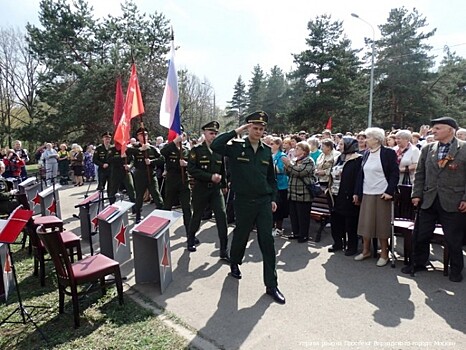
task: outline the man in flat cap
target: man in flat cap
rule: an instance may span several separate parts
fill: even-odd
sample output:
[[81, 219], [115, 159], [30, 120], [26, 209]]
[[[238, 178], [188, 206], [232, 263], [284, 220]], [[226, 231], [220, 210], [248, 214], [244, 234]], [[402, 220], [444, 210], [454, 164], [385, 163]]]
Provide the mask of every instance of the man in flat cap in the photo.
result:
[[442, 226], [450, 257], [449, 280], [455, 282], [460, 282], [462, 278], [462, 271], [464, 266], [462, 248], [464, 229], [466, 222], [466, 142], [459, 140], [455, 137], [455, 132], [458, 127], [457, 123], [453, 118], [447, 117], [431, 120], [432, 133], [436, 142], [430, 143], [423, 147], [416, 170], [412, 194], [412, 205], [420, 207], [418, 222], [418, 227], [413, 236], [413, 251], [411, 265], [402, 268], [402, 273], [412, 273], [425, 270], [429, 257], [429, 242], [438, 221]]
[[[264, 283], [266, 287], [266, 293], [274, 298], [277, 303], [284, 304], [286, 299], [278, 289], [276, 269], [276, 255], [272, 233], [273, 219], [272, 214], [276, 209], [277, 186], [273, 166], [271, 149], [261, 141], [269, 117], [264, 111], [257, 111], [247, 116], [245, 124], [232, 131], [219, 135], [212, 143], [211, 147], [213, 151], [229, 157], [232, 189], [236, 195], [234, 204], [236, 219], [236, 226], [233, 233], [233, 238], [230, 250], [231, 270], [231, 276], [238, 279], [242, 277], [239, 266], [242, 262], [250, 233], [255, 225], [257, 229], [257, 235], [263, 258]], [[244, 142], [228, 142], [248, 129], [248, 135]]]
[[131, 147], [127, 148], [126, 152], [128, 159], [128, 163], [134, 166], [134, 179], [136, 195], [136, 200], [135, 209], [136, 215], [135, 222], [138, 223], [141, 221], [141, 211], [143, 204], [143, 200], [146, 189], [148, 190], [158, 209], [162, 209], [164, 205], [159, 189], [155, 170], [158, 164], [164, 164], [164, 158], [158, 149], [150, 144], [148, 140], [148, 132], [143, 128], [139, 128], [136, 133], [138, 142]]
[[224, 161], [223, 156], [217, 153], [213, 152], [210, 146], [217, 135], [220, 126], [217, 121], [211, 121], [202, 127], [204, 141], [191, 149], [188, 161], [188, 171], [192, 179], [192, 201], [193, 213], [189, 227], [187, 249], [191, 252], [196, 251], [195, 241], [195, 234], [199, 229], [201, 221], [205, 208], [209, 206], [214, 212], [220, 244], [220, 258], [229, 262], [229, 257], [227, 249], [228, 238], [227, 237], [227, 223], [225, 203], [223, 195], [226, 191], [227, 186]]
[[95, 150], [93, 157], [93, 163], [98, 166], [98, 185], [97, 190], [103, 191], [105, 188], [110, 176], [109, 159], [109, 152], [111, 145], [112, 134], [109, 132], [105, 132], [101, 135], [102, 137], [102, 144], [98, 145]]

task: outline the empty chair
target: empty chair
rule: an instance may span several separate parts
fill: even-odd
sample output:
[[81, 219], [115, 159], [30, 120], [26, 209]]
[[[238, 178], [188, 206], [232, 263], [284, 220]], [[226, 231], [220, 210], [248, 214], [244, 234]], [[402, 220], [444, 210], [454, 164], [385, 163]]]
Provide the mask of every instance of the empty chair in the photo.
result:
[[34, 268], [33, 272], [34, 276], [39, 275], [41, 287], [45, 285], [45, 264], [47, 251], [43, 244], [38, 237], [36, 231], [38, 226], [42, 225], [44, 227], [53, 228], [57, 228], [58, 232], [61, 236], [66, 249], [68, 249], [72, 263], [74, 260], [74, 255], [76, 255], [78, 260], [82, 259], [81, 239], [71, 231], [63, 231], [63, 223], [61, 219], [55, 216], [42, 216], [34, 219], [34, 223], [29, 223], [28, 227], [34, 262]]
[[41, 226], [37, 230], [38, 236], [48, 251], [54, 264], [58, 280], [59, 298], [59, 312], [64, 313], [64, 300], [65, 294], [72, 296], [75, 329], [80, 326], [79, 309], [78, 296], [87, 292], [85, 289], [78, 294], [78, 286], [84, 284], [94, 282], [100, 280], [101, 291], [105, 295], [105, 277], [112, 274], [114, 275], [120, 305], [123, 305], [123, 289], [119, 263], [101, 254], [85, 257], [84, 259], [71, 263], [67, 249], [64, 244], [59, 228], [56, 227], [48, 228]]

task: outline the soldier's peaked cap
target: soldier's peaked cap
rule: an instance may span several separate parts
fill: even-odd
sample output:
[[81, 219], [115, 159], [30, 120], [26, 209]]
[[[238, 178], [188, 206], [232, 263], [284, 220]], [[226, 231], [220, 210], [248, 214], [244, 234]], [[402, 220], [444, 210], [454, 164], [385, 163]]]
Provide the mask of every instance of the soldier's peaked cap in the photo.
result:
[[107, 137], [111, 138], [112, 136], [113, 135], [109, 132], [107, 131], [103, 133], [102, 133], [101, 137], [104, 138], [102, 137]]
[[268, 121], [268, 116], [266, 112], [262, 111], [257, 111], [248, 115], [245, 120], [247, 124], [248, 123], [258, 123], [264, 125], [264, 126], [267, 125]]
[[205, 130], [215, 131], [217, 132], [219, 131], [220, 125], [218, 121], [212, 121], [202, 126], [202, 128], [200, 129]]

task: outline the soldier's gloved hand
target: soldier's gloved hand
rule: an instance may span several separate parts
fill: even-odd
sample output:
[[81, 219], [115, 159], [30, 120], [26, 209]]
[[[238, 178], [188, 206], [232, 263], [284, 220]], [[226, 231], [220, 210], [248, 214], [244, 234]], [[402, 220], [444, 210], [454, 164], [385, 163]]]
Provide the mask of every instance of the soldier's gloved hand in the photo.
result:
[[149, 144], [145, 143], [147, 144], [143, 144], [140, 148], [141, 151], [144, 151], [149, 149]]
[[124, 164], [124, 169], [127, 171], [129, 171], [130, 168], [128, 164]]
[[188, 165], [187, 161], [183, 160], [185, 159], [181, 159], [180, 158], [179, 163], [181, 167], [186, 167]]
[[219, 183], [221, 181], [222, 177], [220, 174], [214, 173], [213, 175], [212, 173], [211, 180], [214, 183]]
[[121, 158], [126, 158], [127, 157], [126, 152], [125, 152], [121, 154]]
[[149, 158], [145, 158], [145, 161], [146, 165], [150, 165], [151, 164], [151, 160]]
[[177, 135], [173, 140], [174, 143], [177, 144], [181, 142], [182, 140], [182, 139], [181, 135]]
[[18, 193], [18, 190], [16, 189], [11, 190], [9, 193], [11, 194], [9, 195], [14, 195]]

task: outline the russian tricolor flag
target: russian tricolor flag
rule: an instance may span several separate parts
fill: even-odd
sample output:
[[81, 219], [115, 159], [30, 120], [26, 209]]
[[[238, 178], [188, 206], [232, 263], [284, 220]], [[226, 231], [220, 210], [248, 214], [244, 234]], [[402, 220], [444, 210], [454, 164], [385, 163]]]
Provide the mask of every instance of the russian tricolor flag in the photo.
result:
[[181, 135], [181, 123], [180, 116], [179, 95], [177, 73], [175, 66], [174, 57], [175, 52], [174, 45], [174, 41], [172, 38], [167, 80], [160, 108], [160, 124], [169, 129], [168, 140], [170, 143], [177, 135]]

